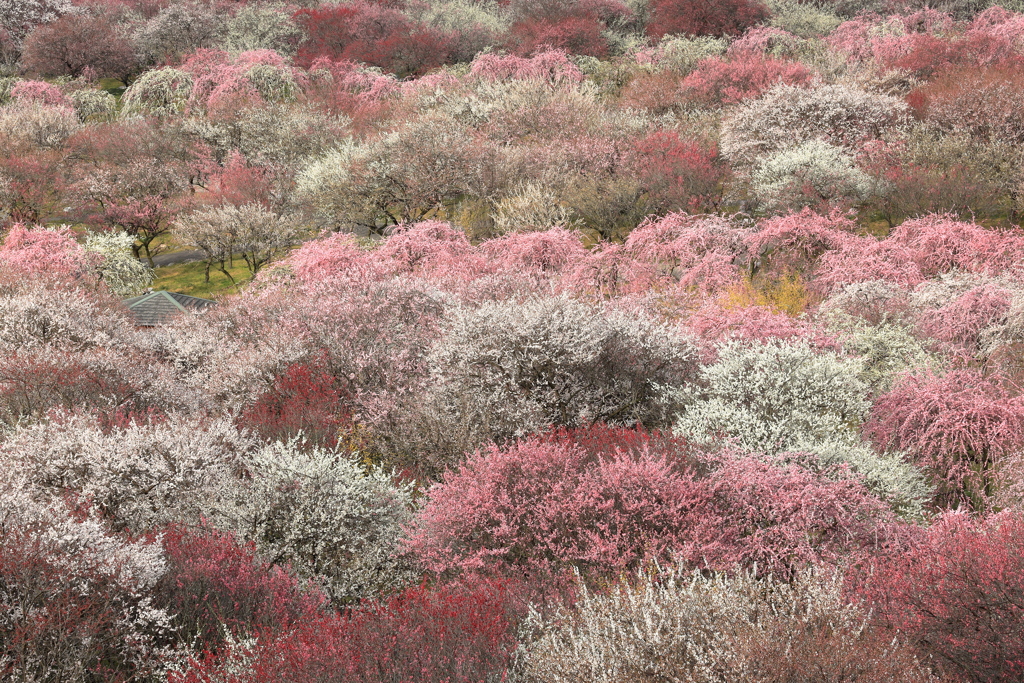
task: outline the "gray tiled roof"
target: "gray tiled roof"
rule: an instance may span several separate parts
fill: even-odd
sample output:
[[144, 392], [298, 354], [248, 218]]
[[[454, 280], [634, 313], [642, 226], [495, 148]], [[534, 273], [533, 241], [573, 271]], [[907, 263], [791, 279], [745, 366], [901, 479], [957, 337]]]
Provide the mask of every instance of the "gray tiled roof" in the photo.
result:
[[166, 323], [175, 316], [186, 311], [199, 311], [214, 306], [216, 302], [209, 300], [168, 291], [157, 291], [138, 296], [123, 301], [135, 317], [138, 325], [144, 327], [152, 327]]

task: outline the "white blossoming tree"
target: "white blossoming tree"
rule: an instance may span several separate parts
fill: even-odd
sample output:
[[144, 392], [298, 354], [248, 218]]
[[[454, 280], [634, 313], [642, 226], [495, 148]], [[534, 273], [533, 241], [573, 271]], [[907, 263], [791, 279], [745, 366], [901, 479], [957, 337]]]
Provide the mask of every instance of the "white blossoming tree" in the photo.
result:
[[122, 231], [102, 233], [91, 233], [86, 237], [85, 250], [100, 257], [97, 268], [101, 279], [115, 295], [125, 298], [138, 295], [152, 283], [155, 276], [153, 269], [134, 257], [132, 249], [134, 238]]
[[917, 662], [911, 647], [872, 631], [866, 614], [844, 599], [840, 580], [805, 572], [790, 584], [743, 574], [729, 578], [673, 569], [644, 572], [598, 595], [583, 588], [574, 608], [543, 619], [535, 612], [527, 622], [535, 637], [519, 648], [519, 670], [527, 680], [539, 683], [640, 683], [649, 680], [743, 682], [754, 680], [799, 680], [801, 670], [828, 671], [830, 675], [820, 680], [839, 681], [850, 675], [858, 680], [884, 680], [902, 683], [926, 683], [933, 680], [928, 670]]
[[865, 485], [903, 514], [917, 517], [930, 493], [921, 472], [897, 454], [879, 455], [861, 440], [859, 428], [870, 408], [866, 384], [861, 380], [862, 365], [859, 359], [842, 357], [834, 353], [816, 351], [806, 344], [776, 341], [748, 344], [733, 341], [719, 347], [718, 361], [704, 367], [697, 382], [678, 394], [684, 406], [676, 425], [676, 434], [712, 447], [729, 447], [771, 458], [781, 457], [802, 460], [810, 454], [815, 470], [843, 464], [864, 478]]
[[225, 510], [240, 537], [255, 542], [258, 549], [275, 563], [288, 563], [303, 576], [321, 581], [332, 599], [339, 604], [365, 598], [415, 580], [415, 575], [398, 551], [402, 525], [409, 520], [412, 508], [411, 485], [395, 485], [391, 473], [378, 468], [365, 466], [352, 455], [320, 448], [305, 449], [302, 442], [298, 439], [285, 443], [277, 442], [252, 453], [244, 463], [249, 475], [236, 506]]

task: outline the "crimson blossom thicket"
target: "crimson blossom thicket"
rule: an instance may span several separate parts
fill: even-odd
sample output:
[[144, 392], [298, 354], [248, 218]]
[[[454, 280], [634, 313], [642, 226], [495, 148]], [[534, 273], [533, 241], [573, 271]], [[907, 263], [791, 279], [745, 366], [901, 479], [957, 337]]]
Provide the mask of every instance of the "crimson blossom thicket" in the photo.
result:
[[361, 61], [402, 75], [421, 74], [446, 62], [454, 43], [454, 37], [428, 26], [418, 25], [394, 8], [370, 3], [356, 2], [343, 5], [327, 5], [313, 9], [301, 9], [293, 17], [306, 36], [299, 46], [296, 61], [300, 66], [308, 67], [320, 58]]
[[865, 600], [881, 624], [902, 634], [943, 669], [955, 677], [978, 683], [1010, 683], [1024, 676], [1024, 634], [1021, 617], [1024, 606], [1024, 549], [1021, 544], [1024, 522], [1018, 512], [1006, 512], [985, 518], [974, 518], [960, 511], [942, 515], [929, 529], [919, 531], [919, 537], [910, 549], [868, 562], [854, 576], [853, 597]]
[[[683, 545], [683, 526], [706, 498], [686, 470], [654, 454], [643, 452], [633, 457], [616, 452], [607, 458], [593, 458], [577, 445], [542, 442], [532, 438], [500, 450], [494, 446], [470, 456], [464, 465], [449, 473], [429, 491], [427, 504], [417, 516], [408, 544], [427, 568], [441, 573], [460, 570], [495, 572], [516, 569], [550, 571], [569, 565], [607, 569], [627, 567], [649, 555], [663, 555], [670, 547]], [[615, 501], [621, 496], [624, 507], [616, 509]]]
[[0, 362], [0, 420], [8, 424], [14, 424], [23, 419], [38, 419], [54, 408], [73, 409], [96, 408], [146, 409], [149, 404], [142, 391], [145, 378], [140, 376], [140, 369], [127, 355], [101, 350], [94, 350], [73, 354], [50, 347], [7, 355]]
[[126, 79], [139, 67], [135, 47], [129, 40], [115, 31], [109, 18], [84, 14], [68, 14], [53, 22], [36, 27], [26, 38], [23, 45], [22, 64], [28, 72], [44, 76], [70, 76], [75, 78], [85, 75]]
[[333, 447], [337, 446], [340, 431], [347, 422], [346, 409], [341, 392], [336, 389], [334, 378], [323, 368], [324, 362], [315, 360], [309, 363], [296, 363], [289, 366], [275, 378], [273, 385], [242, 411], [240, 424], [257, 432], [260, 436], [269, 441], [284, 441], [301, 436], [312, 444]]
[[680, 211], [698, 212], [713, 209], [720, 203], [722, 196], [722, 183], [728, 176], [728, 171], [721, 162], [716, 148], [681, 138], [677, 132], [656, 131], [637, 141], [633, 152], [626, 160], [637, 172], [637, 178], [647, 195], [649, 210], [658, 214]]
[[953, 71], [916, 89], [907, 98], [924, 119], [933, 123], [944, 130], [967, 130], [980, 139], [1015, 144], [1024, 138], [1024, 124], [1017, 103], [1020, 97], [1020, 85], [1024, 76], [1020, 66], [1011, 67], [1004, 66], [981, 69], [970, 68]]
[[556, 22], [531, 20], [519, 22], [512, 27], [511, 35], [516, 51], [521, 54], [528, 54], [535, 51], [540, 47], [553, 46], [573, 53], [597, 57], [606, 57], [609, 51], [606, 38], [602, 35], [602, 24], [593, 18], [585, 16], [574, 17], [570, 16]]
[[520, 581], [473, 579], [432, 588], [421, 586], [411, 588], [381, 601], [356, 608], [345, 615], [327, 615], [302, 622], [290, 630], [264, 632], [255, 640], [235, 640], [216, 653], [208, 653], [193, 659], [185, 670], [170, 674], [170, 683], [214, 683], [227, 677], [240, 683], [272, 683], [283, 680], [299, 683], [467, 683], [504, 678], [515, 651], [517, 627], [537, 589]]
[[759, 23], [769, 16], [769, 8], [755, 0], [726, 0], [722, 2], [707, 0], [657, 0], [652, 3], [650, 20], [647, 26], [647, 33], [654, 38], [661, 38], [666, 35], [738, 35], [751, 26]]
[[178, 524], [161, 529], [159, 536], [167, 559], [167, 570], [154, 587], [155, 603], [171, 614], [177, 637], [184, 642], [198, 642], [207, 648], [216, 649], [231, 637], [257, 632], [283, 632], [300, 623], [320, 618], [327, 598], [315, 588], [305, 587], [285, 568], [272, 565], [258, 555], [253, 544], [241, 544], [230, 534], [203, 527], [191, 529]]
[[937, 134], [933, 124], [924, 124], [913, 131], [909, 140], [897, 140], [870, 145], [863, 150], [860, 162], [863, 169], [872, 176], [876, 191], [869, 203], [871, 210], [893, 227], [910, 217], [932, 211], [979, 218], [1000, 215], [1007, 209], [1009, 198], [998, 171], [1008, 150], [1005, 143], [994, 141], [978, 144], [961, 129], [947, 134]]

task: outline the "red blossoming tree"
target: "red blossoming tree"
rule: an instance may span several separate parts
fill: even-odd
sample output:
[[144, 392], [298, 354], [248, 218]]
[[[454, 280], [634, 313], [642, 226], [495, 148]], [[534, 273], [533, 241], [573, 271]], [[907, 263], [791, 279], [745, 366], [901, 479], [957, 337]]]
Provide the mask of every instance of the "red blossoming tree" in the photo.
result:
[[1019, 513], [1005, 513], [977, 520], [965, 514], [951, 513], [939, 519], [932, 527], [924, 532], [910, 550], [884, 557], [863, 566], [855, 576], [853, 595], [866, 601], [879, 622], [916, 644], [922, 657], [928, 658], [957, 679], [980, 683], [1009, 683], [1020, 680], [1024, 674], [1024, 520]]
[[653, 38], [659, 39], [666, 35], [739, 35], [748, 28], [766, 19], [769, 15], [768, 7], [755, 0], [655, 0], [651, 5], [651, 17], [647, 25], [647, 34]]

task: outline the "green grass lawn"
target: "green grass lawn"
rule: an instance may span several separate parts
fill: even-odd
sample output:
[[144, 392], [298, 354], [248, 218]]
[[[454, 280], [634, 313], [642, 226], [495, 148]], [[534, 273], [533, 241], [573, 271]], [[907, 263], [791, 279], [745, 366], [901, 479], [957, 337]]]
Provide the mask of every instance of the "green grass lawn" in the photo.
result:
[[116, 96], [120, 96], [126, 88], [126, 84], [118, 79], [110, 78], [100, 78], [99, 83], [100, 89], [108, 92]]
[[[215, 298], [236, 293], [235, 288], [224, 274], [211, 267], [209, 283], [205, 282], [205, 264], [201, 262], [193, 262], [155, 268], [156, 277], [152, 286], [154, 290], [166, 290], [204, 298]], [[247, 280], [249, 273], [239, 258], [235, 263], [235, 268], [227, 268], [240, 287]]]

